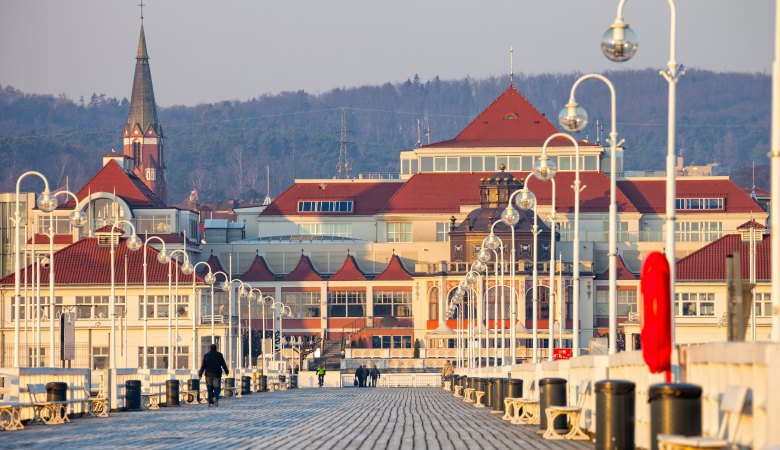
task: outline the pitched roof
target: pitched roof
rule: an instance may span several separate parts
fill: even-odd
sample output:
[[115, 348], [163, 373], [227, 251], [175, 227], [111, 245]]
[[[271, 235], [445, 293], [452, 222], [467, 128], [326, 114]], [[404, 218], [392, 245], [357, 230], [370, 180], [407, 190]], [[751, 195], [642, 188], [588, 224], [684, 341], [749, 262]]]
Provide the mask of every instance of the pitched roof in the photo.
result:
[[[740, 252], [742, 279], [749, 279], [750, 257], [750, 242], [742, 240], [740, 234], [728, 234], [710, 243], [678, 261], [676, 267], [677, 278], [681, 280], [711, 280], [726, 281], [726, 256], [738, 251]], [[760, 235], [761, 240], [756, 242], [756, 279], [765, 281], [771, 279], [771, 235]]]
[[364, 273], [360, 268], [352, 255], [348, 254], [346, 257], [342, 266], [339, 270], [330, 277], [329, 281], [363, 281], [367, 279]]
[[[547, 138], [560, 131], [522, 95], [514, 86], [511, 85], [500, 95], [452, 140], [425, 145], [424, 148], [468, 147], [541, 147]], [[571, 145], [568, 141], [554, 140], [548, 146], [567, 146]], [[591, 143], [580, 142], [580, 145], [595, 146]]]
[[740, 225], [736, 228], [737, 230], [748, 229], [755, 228], [753, 229], [761, 230], [765, 230], [767, 227], [762, 224], [761, 224], [754, 220], [756, 219], [752, 219]]
[[[454, 173], [419, 173], [414, 175], [401, 187], [382, 209], [382, 213], [459, 213], [461, 205], [480, 205], [480, 184], [482, 179], [492, 175], [491, 173]], [[586, 187], [580, 194], [580, 212], [599, 211], [607, 211], [609, 206], [609, 177], [603, 173], [597, 172], [580, 172], [581, 184]], [[555, 176], [556, 184], [556, 211], [564, 213], [574, 212], [574, 195], [570, 187], [575, 177], [575, 172], [560, 172]], [[535, 194], [540, 205], [550, 205], [552, 197], [552, 183], [543, 182], [534, 178], [529, 183], [529, 189]], [[637, 210], [619, 188], [617, 194], [618, 212], [633, 212]], [[524, 180], [528, 172], [512, 172], [513, 176], [520, 180]]]
[[413, 276], [404, 266], [398, 255], [393, 254], [385, 269], [373, 279], [376, 281], [409, 281], [413, 280]]
[[[69, 244], [73, 243], [73, 236], [70, 234], [54, 234], [54, 245], [63, 244]], [[49, 244], [49, 239], [48, 235], [44, 234], [35, 234], [34, 237], [36, 245], [41, 244]], [[27, 244], [32, 244], [33, 238], [27, 240]]]
[[[211, 254], [206, 262], [211, 269], [212, 273], [221, 272], [225, 273], [222, 265], [218, 257], [214, 255], [212, 250]], [[204, 276], [208, 272], [207, 268], [201, 265], [197, 268], [198, 275]], [[226, 280], [225, 276], [221, 274], [217, 274], [216, 277], [217, 281], [221, 282]]]
[[263, 257], [257, 254], [249, 268], [239, 278], [243, 281], [251, 282], [266, 281], [276, 281], [276, 276], [269, 268]]
[[[676, 193], [678, 198], [724, 198], [724, 210], [693, 210], [677, 209], [678, 214], [694, 213], [699, 214], [703, 213], [744, 212], [759, 212], [764, 210], [753, 199], [729, 179], [720, 177], [713, 177], [706, 179], [687, 179], [677, 178], [676, 183]], [[649, 213], [664, 214], [666, 209], [665, 202], [666, 191], [665, 180], [661, 179], [643, 180], [628, 179], [617, 181], [619, 189], [623, 191], [641, 213]]]
[[[151, 207], [155, 208], [166, 207], [165, 203], [135, 175], [124, 171], [115, 160], [110, 160], [75, 194], [80, 202], [91, 194], [104, 193], [115, 193], [131, 207]], [[60, 207], [73, 208], [73, 198]]]
[[[353, 213], [330, 213], [336, 215], [371, 215], [377, 213], [387, 201], [403, 184], [396, 181], [371, 181], [333, 182], [303, 181], [297, 180], [260, 213], [261, 216], [298, 215], [298, 201], [305, 200], [353, 200]], [[321, 213], [308, 213], [312, 214], [323, 214]]]
[[[109, 285], [111, 280], [110, 273], [110, 247], [99, 247], [96, 238], [84, 238], [54, 253], [55, 279], [57, 285]], [[125, 238], [121, 238], [115, 249], [116, 271], [115, 283], [120, 284], [124, 282], [124, 257], [128, 256], [128, 270], [127, 279], [129, 284], [143, 284], [143, 264], [144, 248], [147, 253], [148, 284], [168, 284], [168, 271], [167, 266], [157, 262], [157, 256], [159, 252], [150, 246], [146, 246], [134, 252], [127, 249]], [[49, 281], [49, 268], [41, 268], [41, 282], [46, 285]], [[0, 280], [0, 285], [14, 284], [13, 272]], [[180, 276], [180, 280], [192, 281], [190, 276]], [[21, 272], [21, 278], [24, 278], [24, 270], [29, 270], [30, 265]], [[203, 282], [202, 278], [197, 277], [196, 282]], [[173, 263], [180, 266], [175, 260]]]
[[294, 269], [291, 272], [284, 276], [283, 281], [322, 281], [321, 275], [317, 272], [308, 256], [307, 256], [302, 253], [298, 263]]
[[[617, 260], [616, 267], [616, 272], [617, 280], [630, 281], [635, 281], [640, 279], [635, 273], [631, 271], [625, 263], [622, 257], [619, 254], [616, 259]], [[595, 280], [609, 280], [609, 269], [608, 269], [594, 277]]]

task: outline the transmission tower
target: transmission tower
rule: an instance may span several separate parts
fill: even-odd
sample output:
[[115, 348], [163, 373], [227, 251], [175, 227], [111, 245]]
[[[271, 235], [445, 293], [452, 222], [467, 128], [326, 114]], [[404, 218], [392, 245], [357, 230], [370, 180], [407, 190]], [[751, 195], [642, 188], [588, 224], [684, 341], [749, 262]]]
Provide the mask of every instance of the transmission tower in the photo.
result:
[[351, 178], [350, 171], [351, 173], [351, 165], [348, 159], [347, 146], [349, 143], [347, 139], [346, 107], [342, 107], [340, 139], [339, 140], [340, 147], [339, 162], [338, 162], [336, 178], [339, 179], [347, 179]]

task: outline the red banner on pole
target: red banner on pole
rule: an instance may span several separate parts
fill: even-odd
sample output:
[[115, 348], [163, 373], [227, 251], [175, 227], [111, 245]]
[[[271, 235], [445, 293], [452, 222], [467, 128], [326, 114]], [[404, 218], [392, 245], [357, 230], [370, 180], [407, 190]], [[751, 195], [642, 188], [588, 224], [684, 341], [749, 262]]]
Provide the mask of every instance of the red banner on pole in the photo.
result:
[[554, 348], [553, 351], [553, 359], [556, 360], [566, 360], [571, 358], [573, 354], [573, 353], [571, 348]]
[[641, 288], [643, 311], [641, 317], [641, 344], [643, 357], [651, 373], [658, 373], [671, 370], [671, 322], [670, 271], [666, 257], [662, 253], [652, 252], [646, 259], [641, 270]]

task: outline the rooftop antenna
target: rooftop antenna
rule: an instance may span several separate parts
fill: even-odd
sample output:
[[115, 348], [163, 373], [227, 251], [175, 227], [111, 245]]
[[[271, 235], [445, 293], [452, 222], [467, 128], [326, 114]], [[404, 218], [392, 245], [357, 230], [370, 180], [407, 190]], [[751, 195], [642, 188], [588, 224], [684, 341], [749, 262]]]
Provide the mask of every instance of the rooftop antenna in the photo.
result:
[[143, 11], [143, 7], [146, 5], [142, 2], [144, 1], [142, 0], [141, 1], [138, 6], [140, 7], [140, 11], [141, 13], [140, 18], [143, 25], [143, 18], [144, 20]]
[[601, 125], [599, 120], [597, 119], [595, 123], [596, 133], [596, 144], [599, 145], [601, 144], [602, 134], [603, 129]]
[[753, 200], [757, 200], [756, 188], [755, 183], [755, 161], [753, 161], [752, 164], [752, 188], [751, 193], [750, 195]]
[[431, 132], [430, 125], [428, 122], [427, 127], [426, 133], [427, 139], [427, 143], [430, 144], [431, 142]]
[[340, 151], [336, 179], [349, 179], [350, 175], [351, 165], [348, 160], [347, 151], [347, 144], [349, 143], [347, 140], [346, 107], [342, 107], [341, 122], [341, 129], [339, 142], [340, 144]]
[[417, 142], [415, 148], [420, 148], [421, 146], [421, 126], [420, 121], [421, 120], [417, 119], [417, 131], [418, 137]]
[[513, 86], [513, 48], [514, 47], [510, 46], [510, 86]]
[[266, 164], [266, 196], [264, 200], [263, 201], [263, 205], [267, 206], [271, 203], [270, 190], [270, 166]]

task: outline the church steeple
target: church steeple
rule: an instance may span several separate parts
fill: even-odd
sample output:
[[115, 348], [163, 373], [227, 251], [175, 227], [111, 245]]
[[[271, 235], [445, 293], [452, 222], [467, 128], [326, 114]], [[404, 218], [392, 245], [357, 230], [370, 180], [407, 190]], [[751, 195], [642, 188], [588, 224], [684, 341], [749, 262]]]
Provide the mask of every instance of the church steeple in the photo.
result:
[[124, 128], [124, 154], [131, 160], [129, 169], [165, 202], [167, 202], [167, 191], [164, 173], [165, 167], [163, 157], [163, 131], [158, 119], [143, 23], [140, 32], [128, 121]]

